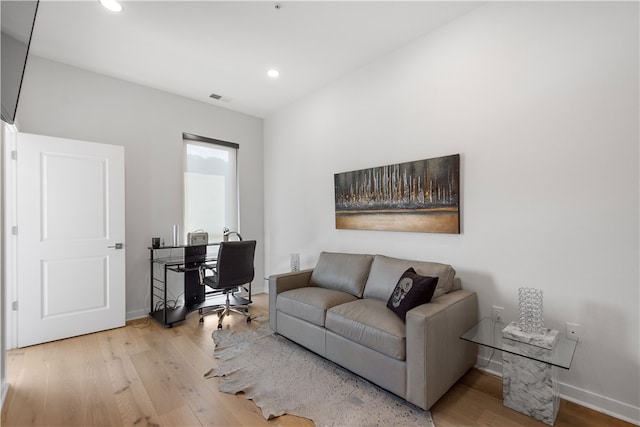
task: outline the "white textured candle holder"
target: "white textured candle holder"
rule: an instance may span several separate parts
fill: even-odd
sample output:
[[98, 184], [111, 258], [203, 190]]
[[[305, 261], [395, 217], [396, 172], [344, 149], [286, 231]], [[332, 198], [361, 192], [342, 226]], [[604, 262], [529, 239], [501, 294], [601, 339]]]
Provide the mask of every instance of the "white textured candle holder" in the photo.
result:
[[523, 288], [518, 288], [519, 309], [520, 313], [519, 326], [522, 331], [534, 333], [535, 332], [539, 333], [543, 331], [544, 326], [543, 307], [543, 294], [542, 290], [531, 288]]

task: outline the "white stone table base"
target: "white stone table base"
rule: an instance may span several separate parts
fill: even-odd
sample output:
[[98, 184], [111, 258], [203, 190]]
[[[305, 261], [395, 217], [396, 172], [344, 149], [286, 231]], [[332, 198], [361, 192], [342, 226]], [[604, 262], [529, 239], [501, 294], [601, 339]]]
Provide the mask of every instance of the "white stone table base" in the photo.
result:
[[558, 377], [557, 367], [533, 359], [544, 359], [545, 354], [549, 353], [557, 341], [558, 331], [545, 329], [542, 333], [529, 333], [521, 331], [515, 322], [511, 322], [503, 331], [503, 341], [508, 338], [508, 344], [512, 346], [522, 346], [521, 352], [531, 357], [532, 359], [503, 351], [503, 405], [550, 425], [554, 424], [559, 408], [559, 397], [557, 381]]
[[557, 368], [546, 363], [536, 361], [523, 357], [503, 352], [503, 404], [507, 407], [550, 425], [554, 424], [559, 408], [559, 396], [557, 382], [558, 375]]

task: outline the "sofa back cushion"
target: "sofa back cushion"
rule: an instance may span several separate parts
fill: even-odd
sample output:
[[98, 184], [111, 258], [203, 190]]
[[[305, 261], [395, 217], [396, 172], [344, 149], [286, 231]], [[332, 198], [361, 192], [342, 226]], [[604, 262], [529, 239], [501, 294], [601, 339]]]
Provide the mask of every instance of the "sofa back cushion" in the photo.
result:
[[438, 283], [432, 298], [434, 299], [453, 290], [455, 271], [450, 265], [432, 262], [418, 261], [414, 261], [389, 257], [381, 255], [376, 255], [373, 261], [363, 294], [364, 298], [375, 298], [383, 301], [387, 301], [391, 295], [399, 279], [408, 268], [414, 268], [417, 274], [424, 276], [438, 277]]
[[363, 291], [366, 283], [373, 258], [373, 255], [322, 252], [311, 277], [311, 285], [346, 292], [360, 298], [363, 296]]

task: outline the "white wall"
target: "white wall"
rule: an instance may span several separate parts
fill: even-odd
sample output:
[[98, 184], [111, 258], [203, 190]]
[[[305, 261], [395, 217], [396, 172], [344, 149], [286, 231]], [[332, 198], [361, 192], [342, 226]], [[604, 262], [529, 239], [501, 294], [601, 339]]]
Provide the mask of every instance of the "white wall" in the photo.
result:
[[47, 60], [31, 56], [28, 61], [18, 110], [19, 130], [24, 132], [125, 146], [126, 206], [127, 318], [146, 316], [149, 311], [149, 248], [152, 237], [163, 237], [169, 244], [172, 240], [172, 224], [182, 224], [183, 192], [183, 132], [238, 143], [240, 147], [238, 156], [240, 193], [241, 229], [244, 238], [257, 240], [255, 287], [262, 290], [264, 265], [263, 250], [263, 168], [262, 119], [238, 113]]
[[[265, 195], [266, 271], [269, 275], [289, 270], [289, 253], [300, 252], [302, 268], [313, 267], [321, 250], [375, 253], [453, 264], [467, 289], [478, 292], [481, 315], [490, 315], [491, 304], [504, 305], [506, 318], [517, 319], [517, 288], [524, 286], [543, 289], [546, 326], [565, 331], [565, 321], [581, 324], [581, 339], [570, 371], [561, 370], [561, 393], [566, 397], [640, 423], [639, 276], [639, 82], [638, 3], [554, 2], [500, 2], [486, 5], [265, 119]], [[462, 233], [458, 235], [336, 230], [334, 224], [333, 175], [340, 172], [446, 155], [461, 153]]]

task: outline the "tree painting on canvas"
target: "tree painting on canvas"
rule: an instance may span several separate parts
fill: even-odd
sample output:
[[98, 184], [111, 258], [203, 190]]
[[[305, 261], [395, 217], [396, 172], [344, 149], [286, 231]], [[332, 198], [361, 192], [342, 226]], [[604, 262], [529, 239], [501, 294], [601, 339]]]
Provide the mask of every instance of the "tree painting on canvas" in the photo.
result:
[[442, 157], [334, 174], [336, 229], [345, 229], [427, 232], [460, 234], [460, 210], [459, 206], [460, 190], [460, 155], [456, 154]]

